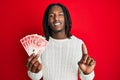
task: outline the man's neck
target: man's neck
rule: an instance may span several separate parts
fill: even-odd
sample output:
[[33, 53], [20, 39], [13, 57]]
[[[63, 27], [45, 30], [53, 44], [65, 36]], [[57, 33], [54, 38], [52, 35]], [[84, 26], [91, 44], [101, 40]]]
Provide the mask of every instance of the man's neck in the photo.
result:
[[66, 39], [67, 37], [65, 33], [66, 32], [52, 32], [51, 38], [52, 37], [56, 39]]

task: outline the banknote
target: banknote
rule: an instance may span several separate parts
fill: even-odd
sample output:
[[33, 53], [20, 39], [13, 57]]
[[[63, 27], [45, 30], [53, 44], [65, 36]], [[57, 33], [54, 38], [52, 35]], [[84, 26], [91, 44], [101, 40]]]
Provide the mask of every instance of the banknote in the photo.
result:
[[29, 56], [33, 53], [38, 54], [42, 54], [48, 44], [48, 41], [46, 40], [45, 39], [43, 36], [36, 34], [30, 34], [32, 35], [28, 35], [24, 37], [21, 39], [20, 40], [21, 43], [25, 50], [28, 54]]

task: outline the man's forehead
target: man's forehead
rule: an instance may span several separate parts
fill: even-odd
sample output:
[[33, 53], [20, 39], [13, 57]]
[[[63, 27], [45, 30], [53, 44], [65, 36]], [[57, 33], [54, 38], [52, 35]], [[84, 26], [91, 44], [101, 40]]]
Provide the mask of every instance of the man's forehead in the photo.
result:
[[51, 8], [49, 11], [49, 13], [51, 13], [55, 11], [60, 12], [62, 13], [63, 11], [61, 7], [56, 5], [52, 7]]

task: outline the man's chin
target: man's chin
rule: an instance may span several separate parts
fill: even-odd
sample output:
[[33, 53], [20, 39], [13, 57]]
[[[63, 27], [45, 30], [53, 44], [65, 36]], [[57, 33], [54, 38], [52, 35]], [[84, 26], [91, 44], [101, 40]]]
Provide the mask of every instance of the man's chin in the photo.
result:
[[62, 32], [64, 30], [55, 30], [52, 32], [57, 33]]

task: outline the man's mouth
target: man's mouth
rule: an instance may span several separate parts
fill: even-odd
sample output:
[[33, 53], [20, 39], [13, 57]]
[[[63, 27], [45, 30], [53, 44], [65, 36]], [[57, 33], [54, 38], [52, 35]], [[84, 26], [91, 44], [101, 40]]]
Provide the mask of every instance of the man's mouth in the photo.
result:
[[61, 22], [55, 22], [54, 25], [57, 26], [61, 24]]

